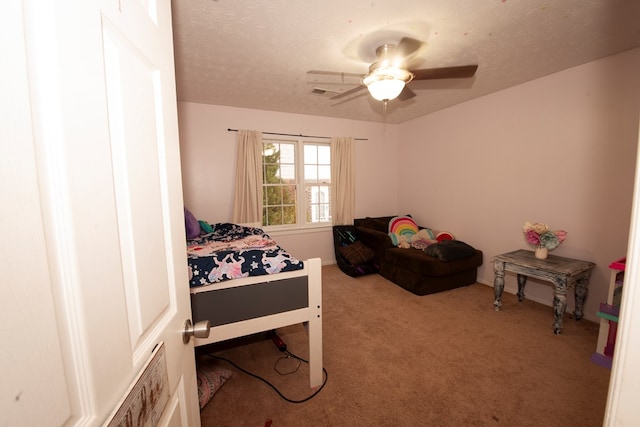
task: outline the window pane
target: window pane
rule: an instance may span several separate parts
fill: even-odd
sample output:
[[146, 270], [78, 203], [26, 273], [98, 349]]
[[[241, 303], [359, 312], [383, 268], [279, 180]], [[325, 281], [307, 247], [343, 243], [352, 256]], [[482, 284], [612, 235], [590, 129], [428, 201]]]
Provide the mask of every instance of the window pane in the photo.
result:
[[317, 146], [318, 150], [318, 159], [317, 163], [319, 164], [326, 165], [330, 165], [330, 146], [326, 145], [319, 145], [321, 146]]
[[280, 163], [295, 164], [295, 144], [283, 143], [278, 145], [280, 145]]
[[313, 204], [318, 202], [318, 193], [317, 186], [307, 186], [308, 198], [309, 202]]
[[267, 214], [266, 225], [281, 225], [282, 223], [282, 211], [281, 207], [277, 206], [279, 207], [270, 207], [266, 208]]
[[330, 212], [330, 186], [324, 185], [320, 186], [307, 186], [308, 205], [306, 217], [308, 223], [329, 222], [331, 221]]
[[320, 221], [325, 222], [329, 222], [331, 221], [329, 205], [327, 204], [324, 204], [320, 205]]
[[316, 164], [318, 161], [318, 153], [317, 146], [309, 144], [305, 144], [304, 147], [304, 163], [307, 164]]
[[265, 184], [278, 183], [280, 182], [279, 164], [280, 156], [279, 145], [270, 143], [268, 143], [263, 145], [263, 156], [262, 160], [263, 164], [263, 180]]
[[282, 197], [282, 204], [287, 205], [295, 205], [297, 196], [296, 195], [296, 186], [294, 185], [291, 185], [287, 186], [283, 186], [282, 188], [283, 192]]
[[307, 212], [306, 219], [307, 223], [314, 223], [318, 222], [318, 205], [314, 204], [309, 206], [309, 208]]
[[274, 154], [277, 149], [276, 144], [269, 142], [263, 142], [263, 153], [262, 151], [263, 159], [263, 163], [270, 159]]
[[283, 197], [282, 192], [282, 186], [268, 186], [265, 188], [266, 200], [266, 204], [270, 206], [278, 205], [282, 204]]
[[331, 176], [331, 170], [330, 166], [318, 166], [318, 180], [324, 183], [326, 183], [330, 182]]
[[283, 209], [283, 222], [281, 223], [289, 225], [296, 224], [296, 210], [295, 206], [284, 206]]
[[319, 193], [319, 197], [318, 198], [320, 203], [328, 203], [330, 200], [330, 187], [328, 186], [319, 186], [318, 189]]
[[270, 165], [264, 164], [263, 167], [263, 182], [266, 184], [274, 184], [279, 183], [279, 178], [277, 173], [278, 169], [278, 166], [274, 165]]
[[283, 182], [291, 182], [295, 181], [295, 165], [282, 164], [280, 169], [281, 171], [280, 176]]
[[317, 182], [318, 178], [318, 169], [316, 165], [305, 165], [304, 168], [304, 176], [305, 182], [310, 182], [308, 181]]

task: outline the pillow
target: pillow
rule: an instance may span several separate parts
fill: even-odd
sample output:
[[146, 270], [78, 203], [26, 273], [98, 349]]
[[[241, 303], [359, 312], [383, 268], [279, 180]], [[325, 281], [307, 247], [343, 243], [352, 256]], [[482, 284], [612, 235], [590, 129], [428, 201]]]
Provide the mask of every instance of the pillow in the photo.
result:
[[198, 221], [192, 213], [185, 207], [184, 209], [185, 221], [186, 235], [187, 239], [192, 239], [197, 238], [200, 234], [200, 225]]
[[198, 222], [203, 233], [204, 232], [205, 234], [212, 233], [214, 230], [214, 228], [208, 223], [206, 221], [198, 220]]
[[372, 260], [375, 256], [375, 252], [360, 241], [357, 241], [349, 245], [344, 246], [339, 249], [340, 254], [346, 258], [348, 262], [352, 265], [357, 265], [364, 264]]
[[444, 231], [439, 233], [438, 233], [435, 238], [438, 242], [445, 240], [455, 240], [455, 237], [451, 233]]
[[411, 247], [417, 249], [423, 250], [424, 249], [431, 244], [438, 242], [436, 240], [432, 230], [428, 228], [421, 228], [412, 238], [411, 243]]
[[459, 240], [441, 240], [443, 241], [429, 245], [424, 250], [427, 255], [435, 257], [443, 261], [450, 261], [469, 257], [475, 254], [476, 252], [475, 248]]
[[[394, 246], [401, 246], [403, 242], [411, 242], [413, 236], [418, 232], [419, 228], [411, 216], [406, 215], [404, 216], [397, 216], [392, 218], [389, 222], [389, 227], [388, 232]], [[399, 238], [404, 235], [404, 239]]]
[[417, 233], [419, 228], [413, 219], [409, 216], [396, 216], [389, 221], [389, 228], [388, 232], [398, 234], [413, 234]]
[[213, 396], [232, 375], [231, 371], [217, 364], [207, 364], [209, 365], [199, 366], [197, 370], [197, 381], [199, 402], [200, 410], [211, 400]]

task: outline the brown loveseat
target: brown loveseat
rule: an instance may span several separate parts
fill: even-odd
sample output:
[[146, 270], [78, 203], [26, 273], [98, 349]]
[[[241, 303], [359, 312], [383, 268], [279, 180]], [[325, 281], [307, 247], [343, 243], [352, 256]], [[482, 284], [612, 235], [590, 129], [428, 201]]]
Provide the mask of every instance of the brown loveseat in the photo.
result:
[[[375, 261], [380, 267], [380, 274], [384, 277], [405, 289], [417, 295], [426, 295], [476, 283], [477, 269], [483, 263], [483, 255], [481, 251], [460, 242], [442, 242], [429, 245], [426, 250], [411, 248], [402, 248], [394, 246], [388, 232], [390, 220], [395, 216], [369, 218], [354, 219], [354, 224], [360, 240], [375, 252]], [[459, 246], [463, 246], [464, 251], [458, 251]], [[428, 251], [436, 256], [427, 255]]]

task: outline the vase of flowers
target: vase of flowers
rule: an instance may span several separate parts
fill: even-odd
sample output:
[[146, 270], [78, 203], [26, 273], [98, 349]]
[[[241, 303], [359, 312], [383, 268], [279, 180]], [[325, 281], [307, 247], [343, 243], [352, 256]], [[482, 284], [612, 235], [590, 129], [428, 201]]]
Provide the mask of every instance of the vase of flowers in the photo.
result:
[[548, 251], [552, 250], [559, 246], [565, 239], [567, 235], [567, 232], [562, 230], [552, 231], [547, 224], [541, 223], [524, 222], [523, 231], [527, 244], [535, 248], [534, 254], [537, 259], [546, 259], [548, 255]]

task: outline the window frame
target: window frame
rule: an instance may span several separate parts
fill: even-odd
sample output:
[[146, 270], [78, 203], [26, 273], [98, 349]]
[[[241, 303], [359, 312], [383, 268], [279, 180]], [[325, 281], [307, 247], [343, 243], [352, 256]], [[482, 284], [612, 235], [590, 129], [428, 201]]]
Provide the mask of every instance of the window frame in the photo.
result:
[[[265, 231], [278, 232], [283, 231], [310, 230], [329, 227], [333, 226], [331, 192], [331, 169], [332, 158], [329, 162], [329, 178], [327, 182], [329, 189], [328, 197], [329, 213], [329, 221], [313, 223], [307, 223], [306, 215], [310, 205], [309, 201], [306, 196], [306, 189], [308, 185], [314, 185], [305, 183], [305, 176], [304, 149], [305, 145], [326, 146], [331, 151], [331, 142], [324, 139], [303, 137], [279, 136], [275, 137], [263, 138], [263, 145], [270, 143], [277, 143], [294, 144], [295, 156], [294, 166], [295, 170], [296, 200], [296, 224], [266, 225], [261, 226]], [[266, 183], [263, 182], [263, 191], [266, 191]], [[262, 209], [266, 209], [266, 205]]]

